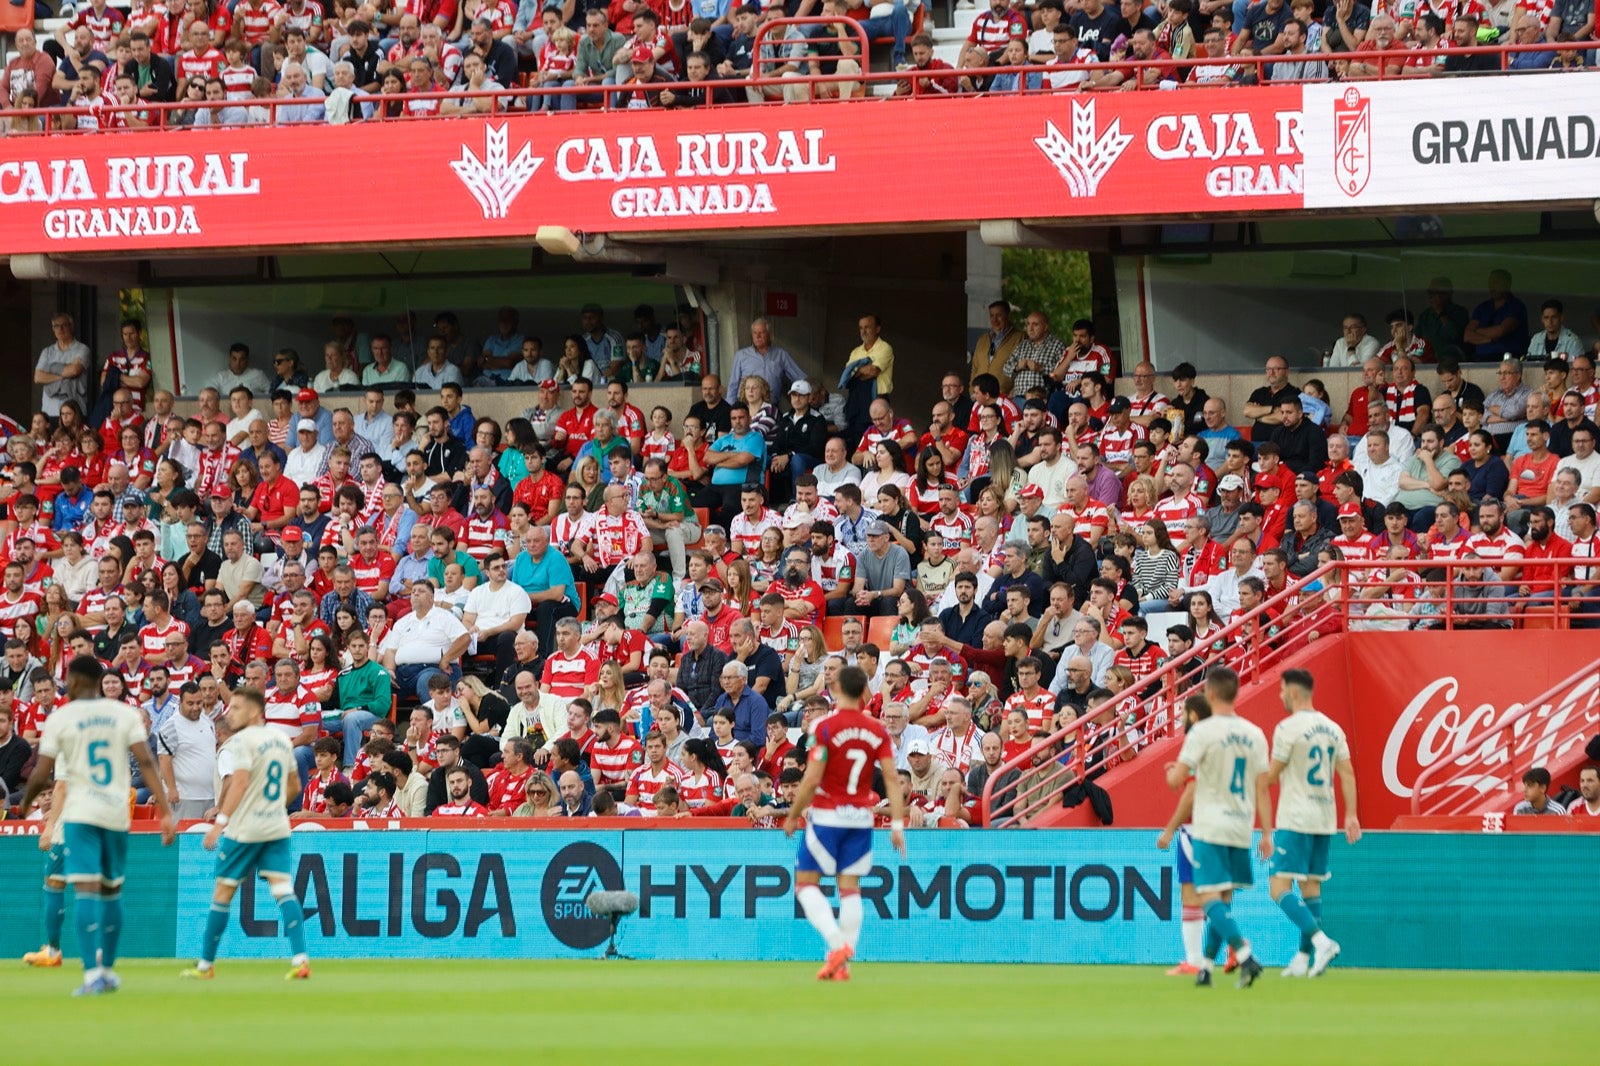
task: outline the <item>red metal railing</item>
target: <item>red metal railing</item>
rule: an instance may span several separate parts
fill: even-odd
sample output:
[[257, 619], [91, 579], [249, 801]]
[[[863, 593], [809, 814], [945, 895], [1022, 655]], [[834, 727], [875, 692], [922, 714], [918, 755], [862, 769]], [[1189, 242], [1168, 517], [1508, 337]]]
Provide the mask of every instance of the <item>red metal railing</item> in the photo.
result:
[[[1076, 93], [1079, 86], [1029, 88], [1027, 75], [1045, 76], [1064, 71], [1118, 70], [1132, 75], [1120, 88], [1155, 89], [1160, 80], [1147, 84], [1143, 76], [1147, 72], [1189, 73], [1198, 68], [1221, 67], [1253, 72], [1264, 83], [1267, 69], [1277, 64], [1314, 62], [1336, 67], [1356, 53], [1318, 54], [1314, 56], [1254, 56], [1196, 57], [1180, 60], [1144, 60], [1131, 57], [1114, 63], [1064, 67], [1042, 65], [872, 72], [864, 68], [861, 74], [811, 74], [776, 77], [757, 76], [694, 83], [681, 81], [652, 83], [644, 89], [627, 84], [610, 85], [507, 87], [495, 90], [448, 90], [358, 97], [360, 101], [381, 105], [392, 102], [491, 99], [488, 116], [525, 112], [527, 98], [570, 95], [583, 98], [587, 110], [628, 109], [624, 99], [639, 91], [704, 92], [704, 99], [696, 107], [740, 106], [743, 101], [719, 103], [714, 100], [716, 91], [810, 86], [814, 100], [838, 100], [836, 96], [816, 96], [814, 87], [829, 85], [905, 85], [913, 91], [891, 98], [958, 99], [987, 94], [972, 93], [954, 94], [922, 91], [929, 82], [960, 78], [989, 78], [997, 74], [1022, 74], [1017, 92], [1037, 94]], [[232, 126], [274, 125], [279, 108], [315, 105], [320, 100], [267, 98], [245, 100], [156, 102], [106, 105], [98, 109], [71, 106], [5, 110], [5, 119], [38, 118], [41, 130], [9, 129], [12, 135], [75, 134], [90, 132], [136, 132], [146, 129], [186, 128], [170, 120], [172, 113], [182, 111], [265, 108], [273, 115], [269, 123], [236, 123]], [[1358, 54], [1362, 62], [1414, 59], [1426, 55], [1496, 55], [1502, 69], [1472, 74], [1505, 73], [1512, 55], [1529, 52], [1589, 52], [1600, 48], [1600, 42], [1585, 41], [1422, 50], [1400, 49]], [[114, 115], [126, 112], [140, 115], [149, 125], [100, 130], [75, 128], [77, 118], [91, 114]], [[415, 116], [399, 115], [385, 120], [466, 117], [432, 112]], [[1219, 87], [1228, 82], [1190, 80], [1176, 83], [1181, 87]], [[789, 61], [779, 57], [762, 59], [759, 54], [753, 69], [758, 76], [761, 66]], [[1378, 76], [1353, 81], [1393, 79], [1380, 62]], [[827, 23], [832, 19], [808, 18], [772, 22]], [[1561, 73], [1563, 68], [1545, 68], [1514, 73]], [[1267, 82], [1274, 85], [1298, 84], [1293, 78]], [[1578, 66], [1572, 71], [1594, 73], [1596, 68]], [[58, 124], [71, 119], [71, 128], [59, 128]], [[1337, 80], [1323, 77], [1317, 84]], [[782, 52], [783, 41], [773, 44]]]
[[[990, 775], [981, 800], [984, 826], [1025, 825], [1037, 814], [1058, 804], [1064, 790], [1181, 731], [1182, 701], [1201, 687], [1205, 671], [1215, 665], [1229, 665], [1247, 682], [1307, 641], [1337, 630], [1342, 621], [1327, 592], [1338, 589], [1337, 572], [1341, 564], [1331, 563], [1292, 583], [1147, 676], [1134, 682], [1132, 698], [1122, 693], [1061, 724], [1054, 733], [1039, 740]], [[1013, 769], [1022, 779], [996, 787]]]
[[[1497, 572], [1499, 559], [1331, 562], [1298, 579], [1132, 686], [1133, 696], [1121, 693], [1069, 720], [1058, 715], [1055, 731], [1002, 765], [988, 779], [981, 801], [984, 825], [1027, 825], [1030, 819], [1059, 804], [1064, 790], [1181, 731], [1182, 701], [1201, 687], [1207, 668], [1228, 665], [1247, 684], [1312, 641], [1348, 629], [1481, 629], [1487, 621], [1509, 627], [1535, 619], [1546, 628], [1564, 628], [1590, 603], [1600, 623], [1600, 600], [1577, 601], [1565, 591], [1579, 569], [1584, 584], [1599, 567], [1594, 559], [1562, 558], [1514, 562], [1506, 569], [1550, 568], [1550, 598], [1534, 600], [1518, 593], [1520, 574], [1509, 579]], [[1365, 596], [1363, 590], [1378, 587], [1393, 570], [1406, 573], [1410, 587], [1403, 595]], [[1468, 603], [1505, 604], [1506, 612], [1491, 615], [1467, 608]], [[1490, 568], [1481, 579], [1465, 580], [1456, 571]], [[1013, 769], [1021, 775], [1020, 781], [996, 787]]]
[[[1600, 657], [1521, 705], [1514, 704], [1486, 722], [1478, 732], [1462, 736], [1454, 746], [1423, 768], [1414, 782], [1411, 801], [1413, 815], [1443, 816], [1464, 815], [1487, 799], [1512, 791], [1526, 770], [1559, 759], [1584, 742], [1600, 723]], [[1427, 783], [1447, 773], [1450, 779], [1430, 788]]]

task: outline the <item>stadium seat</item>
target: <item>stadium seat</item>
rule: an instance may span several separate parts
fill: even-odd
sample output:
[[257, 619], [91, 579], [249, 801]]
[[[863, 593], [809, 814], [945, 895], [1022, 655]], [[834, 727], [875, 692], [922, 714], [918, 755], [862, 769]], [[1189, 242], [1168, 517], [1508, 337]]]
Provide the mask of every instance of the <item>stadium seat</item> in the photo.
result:
[[866, 620], [863, 616], [850, 615], [824, 617], [821, 621], [820, 628], [823, 634], [826, 646], [831, 651], [842, 649], [842, 627], [847, 619], [852, 619], [864, 625]]
[[1154, 613], [1146, 617], [1149, 628], [1147, 639], [1161, 648], [1165, 648], [1167, 631], [1174, 625], [1184, 624], [1186, 615], [1180, 611]]
[[867, 642], [872, 643], [886, 654], [888, 653], [891, 635], [898, 621], [896, 616], [877, 616], [868, 619], [865, 638]]
[[708, 507], [694, 507], [693, 511], [697, 524], [703, 533], [696, 541], [685, 546], [689, 550], [698, 549], [704, 542], [703, 532], [710, 521], [710, 512]]

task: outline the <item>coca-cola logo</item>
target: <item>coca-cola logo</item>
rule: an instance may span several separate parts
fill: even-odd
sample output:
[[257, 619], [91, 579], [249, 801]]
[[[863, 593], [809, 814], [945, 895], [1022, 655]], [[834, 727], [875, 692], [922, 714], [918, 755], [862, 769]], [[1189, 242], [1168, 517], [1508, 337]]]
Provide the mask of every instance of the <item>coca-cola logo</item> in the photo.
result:
[[[1421, 772], [1441, 759], [1450, 759], [1463, 772], [1430, 779], [1426, 792], [1448, 785], [1470, 785], [1485, 793], [1504, 787], [1508, 764], [1542, 765], [1569, 752], [1600, 720], [1600, 673], [1590, 673], [1553, 703], [1546, 703], [1524, 715], [1525, 704], [1513, 703], [1500, 712], [1489, 702], [1468, 708], [1457, 702], [1461, 685], [1453, 675], [1437, 679], [1419, 690], [1392, 726], [1383, 750], [1382, 769], [1384, 786], [1396, 797], [1409, 800]], [[1485, 738], [1468, 747], [1480, 735]]]

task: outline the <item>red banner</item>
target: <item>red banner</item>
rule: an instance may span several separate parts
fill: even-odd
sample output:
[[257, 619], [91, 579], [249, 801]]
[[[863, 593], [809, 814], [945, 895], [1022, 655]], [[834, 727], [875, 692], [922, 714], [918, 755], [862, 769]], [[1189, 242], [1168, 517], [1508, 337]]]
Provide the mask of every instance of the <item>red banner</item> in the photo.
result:
[[[1545, 765], [1570, 754], [1572, 734], [1587, 735], [1600, 728], [1592, 693], [1575, 692], [1539, 709], [1484, 748], [1464, 748], [1470, 737], [1499, 722], [1508, 722], [1523, 706], [1594, 657], [1592, 636], [1586, 631], [1517, 631], [1459, 633], [1353, 634], [1346, 638], [1349, 670], [1349, 729], [1363, 818], [1376, 827], [1386, 827], [1401, 815], [1410, 815], [1413, 790], [1422, 769], [1443, 758], [1456, 763], [1430, 779], [1430, 788], [1495, 770], [1503, 778], [1513, 765], [1517, 777], [1529, 765]], [[1521, 796], [1492, 791], [1484, 796], [1509, 809]], [[1325, 695], [1319, 673], [1318, 697]]]
[[[807, 104], [672, 111], [622, 111], [372, 123], [9, 138], [0, 167], [0, 249], [9, 254], [243, 248], [529, 238], [542, 224], [595, 233], [739, 230], [1009, 218], [1106, 218], [1288, 210], [1302, 207], [1301, 88], [1267, 88]], [[307, 174], [330, 176], [356, 195], [331, 211], [308, 194]]]

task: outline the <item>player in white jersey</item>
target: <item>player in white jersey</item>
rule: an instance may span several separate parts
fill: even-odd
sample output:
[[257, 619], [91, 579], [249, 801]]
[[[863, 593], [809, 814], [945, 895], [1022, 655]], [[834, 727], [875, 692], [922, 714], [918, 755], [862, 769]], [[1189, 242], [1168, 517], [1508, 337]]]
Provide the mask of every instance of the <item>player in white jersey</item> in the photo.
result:
[[1339, 725], [1313, 707], [1314, 680], [1308, 671], [1293, 669], [1282, 674], [1279, 694], [1288, 717], [1276, 727], [1272, 741], [1269, 781], [1279, 785], [1269, 894], [1301, 933], [1300, 947], [1282, 976], [1320, 976], [1339, 953], [1341, 947], [1321, 929], [1321, 883], [1329, 877], [1329, 849], [1338, 822], [1333, 780], [1339, 778], [1346, 809], [1344, 827], [1347, 840], [1353, 845], [1362, 835], [1356, 811], [1356, 783], [1346, 735]]
[[1223, 942], [1234, 948], [1240, 969], [1238, 988], [1248, 988], [1263, 971], [1229, 911], [1233, 891], [1253, 885], [1250, 844], [1258, 813], [1263, 829], [1259, 850], [1263, 859], [1272, 853], [1272, 808], [1267, 778], [1268, 752], [1266, 737], [1258, 727], [1237, 715], [1234, 704], [1239, 684], [1237, 674], [1222, 666], [1210, 670], [1203, 689], [1213, 714], [1189, 729], [1178, 760], [1167, 767], [1168, 785], [1174, 789], [1183, 788], [1191, 776], [1195, 785], [1178, 807], [1183, 818], [1192, 815], [1191, 828], [1195, 890], [1205, 913], [1206, 929], [1196, 986], [1211, 986], [1212, 962]]
[[229, 919], [232, 901], [240, 882], [255, 874], [266, 881], [282, 915], [284, 931], [291, 944], [292, 964], [287, 980], [303, 980], [311, 977], [302, 909], [291, 882], [289, 803], [300, 796], [301, 788], [293, 749], [284, 733], [266, 724], [265, 697], [253, 689], [239, 689], [231, 697], [226, 720], [232, 734], [223, 751], [230, 756], [230, 772], [223, 789], [216, 817], [203, 842], [207, 850], [218, 849], [215, 889], [204, 932], [201, 955], [195, 967], [182, 971], [183, 978], [212, 980], [217, 949]]
[[[1186, 961], [1168, 970], [1168, 976], [1199, 974], [1204, 934], [1204, 915], [1194, 884], [1192, 839], [1186, 821], [1188, 809], [1192, 807], [1193, 782], [1190, 778], [1183, 786], [1184, 791], [1172, 816], [1157, 841], [1159, 850], [1166, 850], [1176, 841], [1178, 845], [1175, 860], [1181, 899], [1181, 936]], [[1186, 698], [1184, 706], [1184, 725], [1187, 732], [1199, 722], [1211, 716], [1211, 706], [1203, 695], [1195, 694]]]
[[99, 697], [103, 665], [92, 656], [78, 656], [67, 667], [68, 704], [48, 717], [42, 734], [36, 766], [25, 791], [22, 807], [26, 810], [51, 782], [58, 763], [68, 791], [61, 812], [65, 878], [74, 888], [76, 925], [85, 972], [83, 985], [72, 994], [88, 996], [115, 991], [121, 985], [114, 971], [123, 919], [121, 899], [131, 818], [131, 759], [136, 760], [161, 815], [163, 844], [170, 844], [175, 836], [175, 816], [160, 779], [140, 714], [128, 704]]
[[39, 838], [39, 849], [47, 854], [43, 887], [45, 912], [43, 918], [45, 941], [38, 951], [25, 953], [22, 960], [28, 966], [49, 968], [62, 966], [60, 944], [65, 912], [64, 896], [66, 885], [63, 829], [60, 817], [65, 799], [66, 784], [58, 779], [48, 797], [49, 807], [45, 810]]

